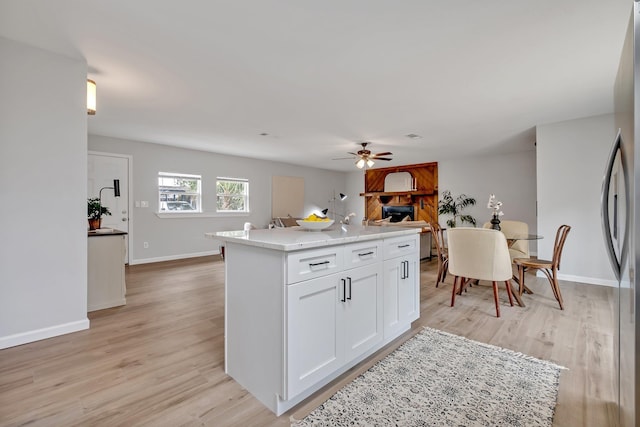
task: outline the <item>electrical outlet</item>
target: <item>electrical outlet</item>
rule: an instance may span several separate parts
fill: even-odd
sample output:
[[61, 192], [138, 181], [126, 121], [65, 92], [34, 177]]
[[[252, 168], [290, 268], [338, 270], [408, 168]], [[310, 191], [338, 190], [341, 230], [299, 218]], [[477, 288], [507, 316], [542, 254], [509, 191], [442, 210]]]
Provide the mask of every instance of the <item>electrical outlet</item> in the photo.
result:
[[144, 248], [147, 249], [149, 248], [149, 244], [148, 242], [144, 242], [143, 245]]

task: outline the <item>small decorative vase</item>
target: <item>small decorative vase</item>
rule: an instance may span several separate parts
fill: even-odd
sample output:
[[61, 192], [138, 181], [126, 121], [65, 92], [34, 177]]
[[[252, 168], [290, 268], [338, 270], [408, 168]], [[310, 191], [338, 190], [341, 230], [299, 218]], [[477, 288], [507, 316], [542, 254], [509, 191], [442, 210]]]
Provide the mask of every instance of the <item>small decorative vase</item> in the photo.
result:
[[91, 230], [95, 230], [100, 228], [101, 226], [101, 219], [99, 218], [95, 219], [88, 219], [89, 225], [89, 229]]
[[493, 214], [493, 216], [490, 222], [492, 225], [491, 227], [492, 229], [500, 231], [501, 229], [500, 224], [500, 220], [498, 215], [497, 214]]

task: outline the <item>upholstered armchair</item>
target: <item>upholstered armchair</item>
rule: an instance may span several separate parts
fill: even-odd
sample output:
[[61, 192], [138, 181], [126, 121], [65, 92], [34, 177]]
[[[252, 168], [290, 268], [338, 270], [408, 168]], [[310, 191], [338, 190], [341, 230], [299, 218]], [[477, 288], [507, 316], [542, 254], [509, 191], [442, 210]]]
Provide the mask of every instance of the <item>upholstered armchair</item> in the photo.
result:
[[454, 306], [456, 293], [461, 292], [470, 279], [484, 280], [492, 282], [497, 317], [500, 317], [500, 312], [497, 282], [505, 282], [510, 304], [514, 306], [511, 292], [512, 264], [506, 239], [503, 233], [494, 229], [457, 227], [447, 230], [448, 237], [449, 273], [454, 276], [451, 305]]

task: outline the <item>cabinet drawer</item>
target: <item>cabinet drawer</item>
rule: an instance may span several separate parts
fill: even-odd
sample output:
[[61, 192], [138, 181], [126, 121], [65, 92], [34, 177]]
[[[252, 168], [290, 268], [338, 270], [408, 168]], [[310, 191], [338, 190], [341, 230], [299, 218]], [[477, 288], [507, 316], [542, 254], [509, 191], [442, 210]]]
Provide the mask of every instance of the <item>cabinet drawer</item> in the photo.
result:
[[345, 245], [344, 251], [345, 259], [345, 269], [348, 269], [371, 264], [378, 262], [382, 259], [382, 243], [379, 239], [374, 241], [370, 241]]
[[418, 242], [419, 234], [411, 235], [392, 238], [384, 240], [384, 260], [389, 259], [409, 253], [416, 251], [418, 251], [419, 246]]
[[297, 283], [301, 281], [323, 276], [337, 272], [343, 269], [344, 261], [343, 246], [335, 246], [290, 253], [287, 257], [287, 284]]

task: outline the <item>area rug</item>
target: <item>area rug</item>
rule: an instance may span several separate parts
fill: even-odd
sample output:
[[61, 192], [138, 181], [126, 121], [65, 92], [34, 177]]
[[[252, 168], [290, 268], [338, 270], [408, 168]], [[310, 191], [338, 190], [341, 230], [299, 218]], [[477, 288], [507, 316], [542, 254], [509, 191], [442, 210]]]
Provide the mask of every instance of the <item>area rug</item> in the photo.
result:
[[297, 427], [308, 426], [514, 426], [551, 426], [557, 399], [560, 370], [560, 366], [502, 348], [477, 342], [441, 331], [425, 328], [331, 397], [302, 420], [292, 420], [292, 425]]

